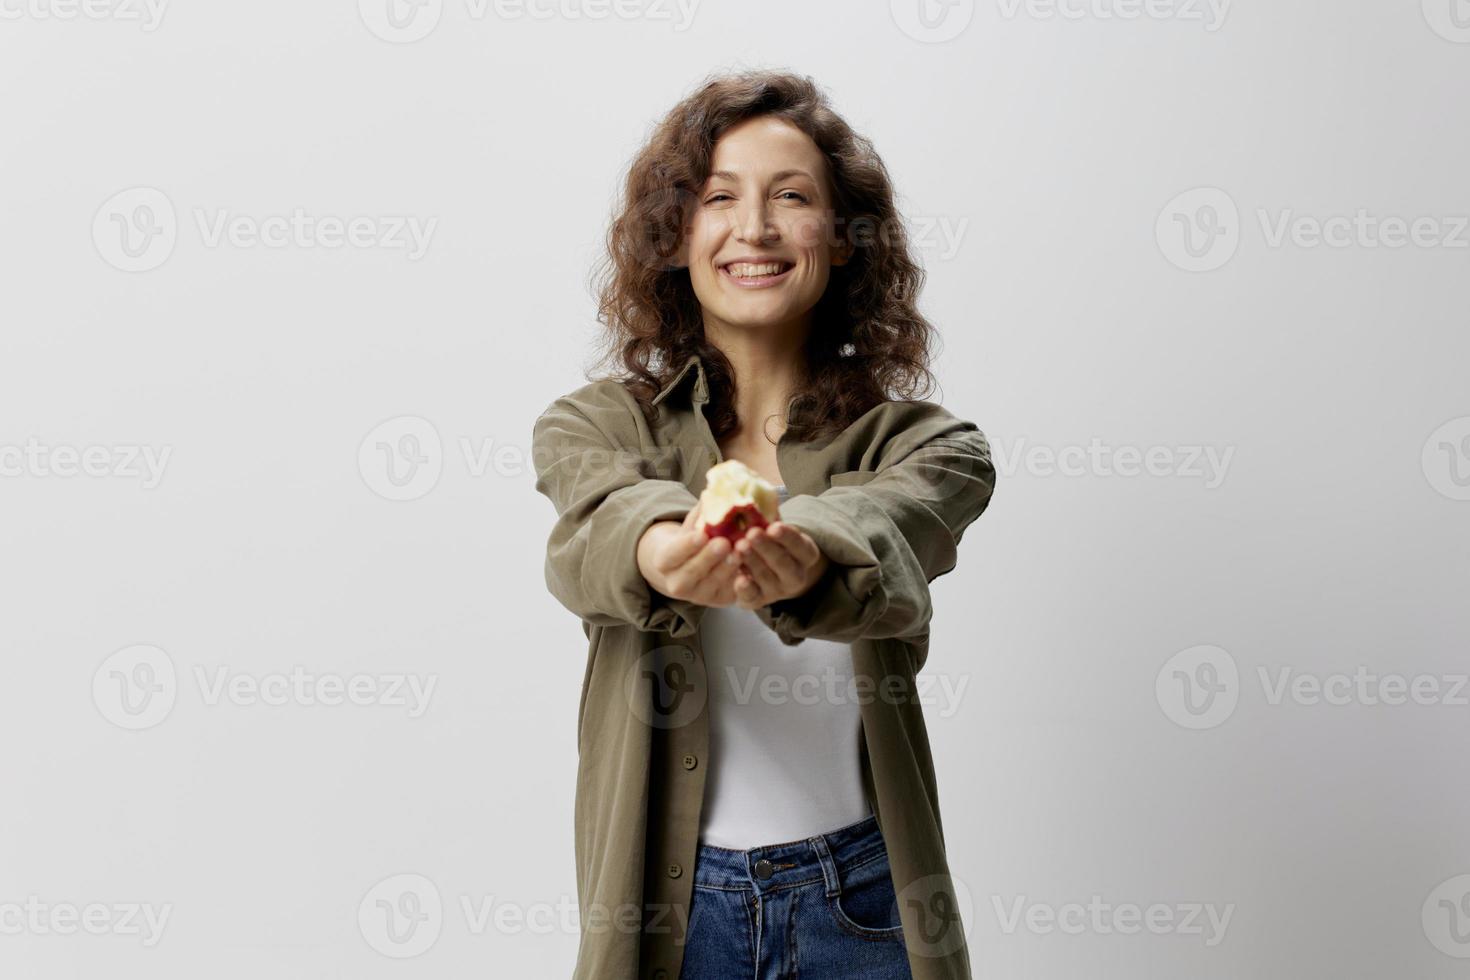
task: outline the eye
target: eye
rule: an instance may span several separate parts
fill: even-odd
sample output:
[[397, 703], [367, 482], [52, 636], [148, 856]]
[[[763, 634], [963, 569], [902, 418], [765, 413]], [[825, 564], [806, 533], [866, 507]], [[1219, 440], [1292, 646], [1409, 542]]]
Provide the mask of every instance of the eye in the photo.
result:
[[727, 200], [730, 196], [722, 192], [720, 192], [706, 200], [706, 204], [714, 203], [718, 200], [723, 198]]
[[792, 191], [782, 192], [782, 197], [789, 195], [795, 198], [802, 203], [809, 203], [808, 198], [798, 192]]

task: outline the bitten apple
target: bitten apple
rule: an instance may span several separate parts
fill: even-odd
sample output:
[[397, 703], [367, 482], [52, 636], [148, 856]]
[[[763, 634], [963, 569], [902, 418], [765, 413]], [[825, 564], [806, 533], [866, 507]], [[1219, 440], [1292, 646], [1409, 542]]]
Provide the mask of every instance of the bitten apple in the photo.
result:
[[710, 468], [706, 475], [706, 486], [700, 497], [698, 526], [702, 528], [707, 538], [724, 537], [732, 541], [738, 540], [752, 527], [764, 527], [779, 520], [778, 496], [774, 487], [757, 473], [738, 460], [729, 459]]

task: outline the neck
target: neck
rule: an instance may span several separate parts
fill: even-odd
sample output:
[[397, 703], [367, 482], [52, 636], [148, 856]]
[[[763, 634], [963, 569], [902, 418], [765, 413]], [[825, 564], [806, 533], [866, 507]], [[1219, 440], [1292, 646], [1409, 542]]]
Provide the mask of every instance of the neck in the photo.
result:
[[790, 399], [803, 381], [804, 332], [794, 330], [773, 335], [719, 327], [706, 323], [706, 336], [730, 361], [735, 377], [734, 405], [739, 421], [739, 429], [730, 436], [731, 443], [753, 445], [778, 441], [786, 427], [786, 413]]

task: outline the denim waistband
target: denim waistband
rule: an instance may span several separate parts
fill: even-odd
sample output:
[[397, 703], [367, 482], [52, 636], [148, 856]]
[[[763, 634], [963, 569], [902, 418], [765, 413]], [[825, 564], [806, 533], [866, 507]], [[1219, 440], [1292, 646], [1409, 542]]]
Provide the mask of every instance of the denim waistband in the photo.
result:
[[884, 852], [884, 842], [875, 814], [855, 823], [801, 840], [760, 846], [742, 850], [699, 844], [694, 885], [731, 890], [749, 890], [759, 894], [827, 879], [829, 890], [835, 888], [835, 869], [857, 864]]

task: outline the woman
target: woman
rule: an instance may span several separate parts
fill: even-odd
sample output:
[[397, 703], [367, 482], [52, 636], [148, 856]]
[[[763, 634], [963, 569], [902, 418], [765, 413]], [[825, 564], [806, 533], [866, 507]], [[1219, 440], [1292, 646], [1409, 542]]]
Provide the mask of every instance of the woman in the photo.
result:
[[[538, 487], [557, 507], [545, 565], [549, 590], [583, 621], [590, 648], [579, 708], [576, 855], [582, 936], [575, 977], [698, 980], [777, 977], [948, 980], [970, 977], [958, 886], [947, 869], [935, 780], [915, 678], [927, 657], [932, 579], [954, 568], [961, 533], [988, 506], [995, 475], [984, 434], [973, 424], [914, 396], [926, 384], [934, 329], [914, 308], [923, 273], [911, 258], [887, 173], [869, 143], [846, 126], [811, 80], [779, 72], [749, 72], [710, 79], [668, 114], [633, 163], [610, 237], [599, 314], [622, 370], [556, 399], [536, 421], [532, 446]], [[710, 466], [736, 458], [781, 489], [781, 519], [732, 543], [698, 530], [698, 498]]]

